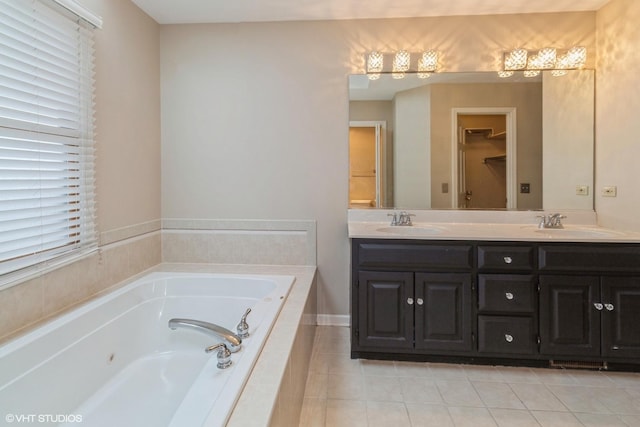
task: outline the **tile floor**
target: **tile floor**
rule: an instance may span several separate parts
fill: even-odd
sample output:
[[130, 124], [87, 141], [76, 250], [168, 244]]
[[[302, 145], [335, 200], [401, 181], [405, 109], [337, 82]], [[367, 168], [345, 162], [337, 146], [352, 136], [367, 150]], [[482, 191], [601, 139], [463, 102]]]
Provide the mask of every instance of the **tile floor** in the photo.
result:
[[512, 427], [529, 426], [640, 426], [640, 374], [511, 367], [477, 366], [453, 364], [350, 360], [349, 329], [344, 327], [318, 327], [306, 389], [300, 423], [300, 427], [328, 426], [335, 427], [346, 426], [350, 427], [369, 426], [391, 427], [504, 426]]

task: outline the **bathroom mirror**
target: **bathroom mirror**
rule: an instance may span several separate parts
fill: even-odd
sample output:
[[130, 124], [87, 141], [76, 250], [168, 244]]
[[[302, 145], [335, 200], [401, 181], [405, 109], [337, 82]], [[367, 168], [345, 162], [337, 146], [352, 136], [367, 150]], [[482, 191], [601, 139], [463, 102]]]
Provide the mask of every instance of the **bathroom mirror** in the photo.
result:
[[572, 70], [558, 76], [547, 70], [534, 77], [525, 77], [521, 71], [508, 78], [500, 78], [495, 72], [437, 73], [424, 80], [408, 73], [402, 80], [383, 73], [378, 80], [369, 80], [366, 75], [349, 75], [350, 109], [350, 208], [452, 209], [593, 210], [594, 130], [594, 70]]

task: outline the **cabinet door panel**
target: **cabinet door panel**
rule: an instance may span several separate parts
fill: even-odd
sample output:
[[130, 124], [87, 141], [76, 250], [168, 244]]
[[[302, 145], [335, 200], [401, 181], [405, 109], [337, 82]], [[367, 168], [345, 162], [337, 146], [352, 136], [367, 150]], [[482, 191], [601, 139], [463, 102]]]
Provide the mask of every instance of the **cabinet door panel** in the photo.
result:
[[593, 304], [600, 301], [599, 294], [599, 277], [589, 276], [540, 276], [540, 335], [541, 341], [540, 350], [541, 354], [555, 355], [596, 356], [600, 354], [600, 313]]
[[602, 312], [602, 324], [603, 356], [640, 358], [640, 277], [603, 277], [602, 282], [602, 302], [605, 307]]
[[417, 349], [464, 351], [472, 350], [471, 328], [471, 279], [469, 274], [427, 273], [416, 273], [415, 293], [416, 297], [416, 316], [415, 336]]
[[377, 272], [359, 271], [359, 301], [359, 345], [366, 347], [381, 347], [399, 349], [413, 349], [413, 305], [408, 305], [407, 300], [413, 297], [413, 273], [399, 272]]

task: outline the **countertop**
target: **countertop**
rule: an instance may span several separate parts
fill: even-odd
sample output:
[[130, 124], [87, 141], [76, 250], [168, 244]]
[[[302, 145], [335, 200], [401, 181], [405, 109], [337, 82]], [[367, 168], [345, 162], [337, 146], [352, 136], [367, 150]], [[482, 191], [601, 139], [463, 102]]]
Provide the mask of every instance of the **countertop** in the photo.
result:
[[566, 221], [561, 229], [539, 228], [537, 216], [545, 212], [524, 212], [468, 213], [462, 214], [458, 211], [409, 211], [415, 214], [412, 226], [391, 226], [386, 214], [394, 211], [354, 211], [349, 211], [348, 232], [349, 238], [402, 239], [437, 240], [472, 240], [505, 241], [560, 242], [640, 243], [640, 232], [615, 230], [597, 226], [595, 213], [572, 212], [566, 215], [574, 221]]

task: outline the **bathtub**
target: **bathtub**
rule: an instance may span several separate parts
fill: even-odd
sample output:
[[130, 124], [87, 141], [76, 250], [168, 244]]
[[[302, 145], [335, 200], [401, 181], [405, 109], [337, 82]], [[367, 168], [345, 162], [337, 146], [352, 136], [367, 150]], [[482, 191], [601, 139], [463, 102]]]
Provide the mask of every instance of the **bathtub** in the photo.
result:
[[[223, 426], [227, 421], [295, 279], [285, 275], [242, 275], [154, 272], [74, 310], [0, 347], [0, 425], [14, 424], [105, 426]], [[205, 347], [221, 342], [215, 337], [187, 329], [169, 330], [168, 320], [172, 318], [190, 318], [214, 323], [233, 331], [247, 307], [252, 310], [247, 319], [251, 335], [243, 341], [242, 350], [232, 354], [232, 367], [218, 370], [216, 353], [205, 354]]]

